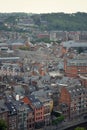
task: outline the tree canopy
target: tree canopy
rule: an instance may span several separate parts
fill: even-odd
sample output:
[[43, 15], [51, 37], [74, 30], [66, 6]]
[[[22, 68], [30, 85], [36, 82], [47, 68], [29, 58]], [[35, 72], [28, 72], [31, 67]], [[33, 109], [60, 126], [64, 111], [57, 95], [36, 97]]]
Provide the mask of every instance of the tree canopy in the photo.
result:
[[[26, 13], [16, 13], [8, 14], [4, 14], [3, 13], [3, 17], [5, 17], [4, 21], [0, 23], [0, 30], [7, 29], [5, 30], [10, 30], [10, 32], [12, 28], [8, 29], [4, 24], [5, 23], [9, 23], [13, 25], [18, 24], [16, 23], [20, 20], [16, 21], [18, 19], [23, 19], [26, 15], [26, 18], [30, 17], [32, 19], [34, 26], [35, 27], [36, 27], [42, 31], [48, 30], [46, 31], [56, 30], [71, 31], [85, 31], [83, 30], [87, 31], [87, 13], [81, 12], [76, 12], [78, 13], [73, 13], [69, 14], [65, 13], [55, 13], [39, 14], [35, 14], [29, 15]], [[14, 25], [14, 30], [17, 31], [24, 31], [22, 30], [18, 30]], [[2, 16], [2, 15], [0, 15], [1, 18]]]
[[87, 130], [85, 128], [81, 127], [76, 127], [75, 130]]
[[5, 121], [1, 119], [0, 120], [0, 130], [7, 130], [7, 126]]

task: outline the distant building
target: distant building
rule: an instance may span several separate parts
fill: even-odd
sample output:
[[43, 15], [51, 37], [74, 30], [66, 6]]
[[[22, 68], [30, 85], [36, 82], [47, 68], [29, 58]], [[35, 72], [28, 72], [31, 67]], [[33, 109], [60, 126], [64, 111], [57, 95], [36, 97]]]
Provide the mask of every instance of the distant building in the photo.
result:
[[71, 31], [69, 32], [68, 33], [68, 37], [67, 35], [68, 39], [69, 40], [79, 41], [79, 37], [80, 33], [79, 31]]
[[14, 50], [19, 48], [24, 47], [24, 43], [18, 42], [14, 42], [16, 43], [11, 43], [9, 46]]
[[51, 31], [50, 34], [50, 40], [53, 41], [64, 41], [68, 40], [67, 37], [68, 39], [67, 35], [67, 32], [65, 31]]
[[79, 36], [79, 40], [86, 41], [87, 41], [87, 31], [81, 31]]
[[62, 45], [62, 54], [66, 54], [70, 49], [78, 50], [80, 48], [84, 49], [82, 50], [87, 50], [87, 42], [76, 42], [72, 41], [68, 41], [66, 42], [62, 42], [61, 47]]
[[47, 33], [39, 33], [37, 36], [38, 39], [48, 38], [49, 40], [49, 34]]

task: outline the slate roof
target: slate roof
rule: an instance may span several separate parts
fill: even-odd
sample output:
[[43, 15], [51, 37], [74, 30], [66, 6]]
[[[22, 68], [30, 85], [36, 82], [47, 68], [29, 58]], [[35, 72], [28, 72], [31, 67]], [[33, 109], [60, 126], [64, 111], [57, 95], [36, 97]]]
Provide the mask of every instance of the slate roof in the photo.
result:
[[72, 85], [78, 85], [76, 84], [81, 85], [80, 81], [78, 79], [74, 78], [66, 77], [62, 77], [62, 79], [58, 79], [57, 84], [62, 86], [66, 86], [70, 87]]
[[6, 105], [5, 106], [5, 102], [4, 99], [1, 99], [0, 102], [0, 113], [7, 112], [9, 111]]
[[38, 98], [33, 95], [29, 95], [31, 96], [28, 96], [29, 100], [33, 103], [32, 104], [35, 108], [39, 108], [43, 106], [43, 105]]

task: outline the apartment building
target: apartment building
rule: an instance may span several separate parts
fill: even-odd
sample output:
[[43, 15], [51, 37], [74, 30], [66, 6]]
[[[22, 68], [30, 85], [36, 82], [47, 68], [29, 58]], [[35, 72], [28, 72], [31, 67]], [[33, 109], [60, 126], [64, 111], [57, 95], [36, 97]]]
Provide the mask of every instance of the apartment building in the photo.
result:
[[[31, 93], [31, 95], [37, 97], [40, 101], [40, 103], [41, 101], [44, 106], [44, 103], [49, 103], [50, 109], [50, 114], [52, 112], [54, 103], [52, 98], [53, 94], [51, 90], [49, 90], [39, 89], [39, 90]], [[42, 99], [44, 100], [41, 100]], [[46, 102], [43, 102], [44, 101]]]
[[44, 120], [45, 126], [50, 124], [51, 116], [50, 107], [50, 103], [51, 99], [47, 99], [43, 97], [40, 97], [40, 101], [43, 103], [44, 109]]
[[37, 98], [33, 95], [29, 95], [31, 96], [25, 97], [21, 100], [23, 101], [27, 104], [31, 106], [30, 107], [33, 109], [34, 113], [34, 116], [35, 128], [40, 128], [44, 126], [44, 106], [43, 105], [38, 98]]
[[[34, 116], [32, 110], [28, 105], [24, 104], [24, 102], [20, 102], [20, 103], [17, 109], [18, 109], [18, 129], [21, 130], [30, 130], [34, 129]], [[30, 119], [30, 115], [32, 115], [31, 121]]]
[[51, 31], [50, 34], [50, 40], [53, 41], [60, 41], [58, 40], [63, 41], [68, 40], [67, 34], [69, 34], [65, 31]]
[[20, 100], [18, 96], [17, 96], [15, 100], [13, 96], [14, 95], [11, 95], [8, 91], [5, 95], [5, 98], [4, 105], [7, 109], [7, 111], [5, 109], [4, 112], [5, 113], [7, 112], [7, 116], [6, 120], [7, 118], [6, 122], [8, 127], [8, 130], [33, 130], [35, 125], [33, 124], [35, 124], [34, 117], [34, 112], [32, 108], [28, 105], [24, 103], [24, 102]]
[[28, 109], [29, 113], [28, 111], [27, 124], [27, 130], [31, 130], [35, 129], [34, 114], [34, 112], [30, 106], [29, 107], [29, 111]]
[[6, 102], [6, 105], [9, 111], [8, 112], [8, 124], [9, 130], [16, 130], [17, 128], [17, 109], [16, 109], [14, 104], [11, 102]]
[[80, 58], [82, 59], [76, 58], [72, 59], [68, 59], [64, 61], [64, 65], [65, 75], [71, 77], [77, 77], [81, 74], [87, 74], [87, 60], [83, 58], [84, 59]]
[[37, 36], [38, 39], [48, 38], [49, 40], [49, 33], [47, 31], [46, 33], [42, 32], [44, 33], [39, 33]]
[[81, 31], [79, 36], [79, 40], [83, 40], [87, 41], [87, 31]]
[[86, 99], [87, 93], [87, 89], [77, 84], [78, 85], [73, 86], [75, 85], [73, 85], [66, 87], [62, 87], [61, 90], [59, 99], [59, 103], [60, 109], [64, 115], [66, 117], [64, 118], [71, 119], [75, 119], [79, 118], [83, 116], [84, 118], [84, 116], [87, 112], [87, 97]]

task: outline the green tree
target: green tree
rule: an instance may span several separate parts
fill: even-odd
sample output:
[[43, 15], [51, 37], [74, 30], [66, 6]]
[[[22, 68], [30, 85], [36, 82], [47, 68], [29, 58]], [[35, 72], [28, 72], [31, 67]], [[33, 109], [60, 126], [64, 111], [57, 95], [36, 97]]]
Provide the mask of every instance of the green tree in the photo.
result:
[[78, 50], [79, 54], [83, 52], [84, 52], [83, 48], [81, 47], [79, 47]]
[[76, 127], [75, 130], [87, 130], [85, 128], [81, 127]]
[[0, 120], [0, 130], [7, 130], [7, 125], [5, 121], [1, 119]]
[[56, 119], [60, 122], [62, 122], [64, 120], [64, 116], [62, 115]]
[[53, 123], [51, 124], [56, 125], [64, 120], [64, 116], [62, 115], [59, 116], [51, 122]]

